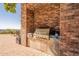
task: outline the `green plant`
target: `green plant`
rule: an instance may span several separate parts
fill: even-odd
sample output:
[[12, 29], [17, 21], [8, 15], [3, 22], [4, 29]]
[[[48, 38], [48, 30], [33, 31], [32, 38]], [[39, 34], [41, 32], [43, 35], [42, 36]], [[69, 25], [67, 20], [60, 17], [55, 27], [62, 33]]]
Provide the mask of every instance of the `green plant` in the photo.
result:
[[16, 3], [4, 3], [4, 7], [6, 11], [12, 13], [16, 13]]

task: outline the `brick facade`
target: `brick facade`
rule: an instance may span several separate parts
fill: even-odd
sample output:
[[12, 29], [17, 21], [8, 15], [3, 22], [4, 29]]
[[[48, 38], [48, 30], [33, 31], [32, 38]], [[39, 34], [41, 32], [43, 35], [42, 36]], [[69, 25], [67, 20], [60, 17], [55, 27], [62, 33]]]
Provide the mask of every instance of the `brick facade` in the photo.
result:
[[62, 38], [60, 42], [60, 47], [59, 45], [61, 52], [60, 50], [60, 55], [79, 55], [79, 4], [61, 4], [61, 13], [60, 26], [60, 30]]
[[28, 46], [28, 42], [27, 35], [27, 8], [26, 4], [22, 4], [21, 7], [21, 15], [22, 13], [21, 18], [21, 44], [25, 46]]
[[35, 28], [42, 27], [48, 27], [46, 26], [52, 27], [59, 26], [60, 16], [59, 18], [60, 12], [59, 13], [60, 9], [60, 4], [27, 4], [28, 8], [27, 15], [28, 13], [27, 17], [28, 15], [28, 32], [34, 32]]
[[35, 28], [37, 27], [44, 26], [42, 27], [46, 26], [53, 27], [58, 26], [60, 27], [61, 39], [59, 42], [59, 48], [60, 54], [58, 55], [79, 55], [79, 12], [78, 14], [79, 10], [79, 4], [26, 4], [22, 5], [22, 22], [21, 20], [22, 24], [21, 34], [22, 38], [22, 43], [25, 44], [27, 42], [26, 46], [28, 44], [27, 33], [28, 32], [34, 32]]

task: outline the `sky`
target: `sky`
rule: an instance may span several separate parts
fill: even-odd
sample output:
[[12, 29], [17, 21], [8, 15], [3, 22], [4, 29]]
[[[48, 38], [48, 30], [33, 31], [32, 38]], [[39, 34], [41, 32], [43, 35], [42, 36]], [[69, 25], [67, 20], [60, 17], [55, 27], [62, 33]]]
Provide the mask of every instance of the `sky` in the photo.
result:
[[21, 4], [17, 4], [16, 7], [16, 13], [14, 14], [7, 12], [4, 8], [2, 3], [0, 3], [0, 29], [20, 29], [21, 23], [20, 24], [21, 20]]

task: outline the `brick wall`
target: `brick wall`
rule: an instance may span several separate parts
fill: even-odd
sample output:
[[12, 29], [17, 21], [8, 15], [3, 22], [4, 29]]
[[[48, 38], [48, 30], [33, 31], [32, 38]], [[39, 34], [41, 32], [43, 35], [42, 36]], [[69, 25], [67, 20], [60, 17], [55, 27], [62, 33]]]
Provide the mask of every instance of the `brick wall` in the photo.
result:
[[28, 32], [34, 32], [35, 28], [42, 27], [48, 27], [46, 26], [52, 27], [59, 26], [60, 16], [59, 17], [60, 13], [60, 9], [58, 8], [60, 8], [60, 4], [27, 4], [28, 8], [28, 13], [27, 11], [28, 15], [27, 14], [28, 18]]
[[25, 46], [28, 46], [28, 42], [27, 35], [27, 8], [26, 4], [22, 4], [21, 7], [21, 44]]
[[60, 42], [60, 47], [59, 45], [61, 52], [60, 50], [60, 55], [79, 55], [79, 4], [61, 4], [61, 13], [60, 26], [60, 30], [62, 38]]
[[79, 4], [25, 4], [27, 5], [22, 5], [22, 22], [21, 20], [22, 24], [21, 33], [22, 40], [21, 40], [23, 45], [28, 44], [28, 40], [26, 36], [27, 36], [27, 32], [32, 32], [34, 31], [36, 27], [44, 26], [48, 26], [47, 25], [51, 27], [51, 26], [53, 27], [57, 25], [58, 26], [60, 26], [61, 38], [60, 42], [59, 40], [60, 45], [59, 43], [60, 54], [58, 55], [79, 55]]

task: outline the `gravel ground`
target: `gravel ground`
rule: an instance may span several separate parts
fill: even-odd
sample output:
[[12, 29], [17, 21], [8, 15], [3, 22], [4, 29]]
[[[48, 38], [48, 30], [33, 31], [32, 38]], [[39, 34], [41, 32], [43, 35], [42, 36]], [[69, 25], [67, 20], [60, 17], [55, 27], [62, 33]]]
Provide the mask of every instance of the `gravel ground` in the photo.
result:
[[0, 34], [0, 56], [48, 56], [48, 55], [40, 51], [36, 50], [32, 48], [21, 46], [23, 45], [16, 44], [16, 40], [14, 36], [10, 34]]

